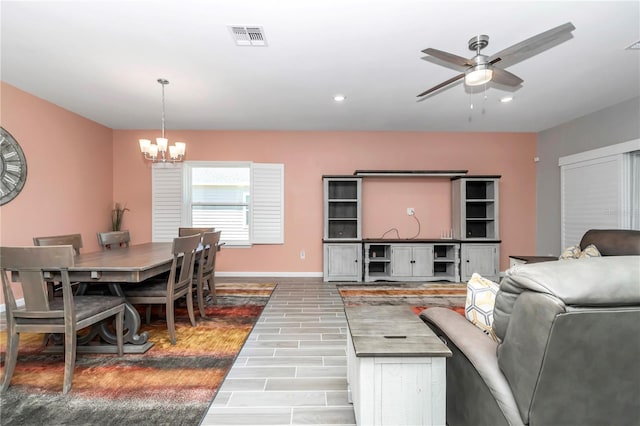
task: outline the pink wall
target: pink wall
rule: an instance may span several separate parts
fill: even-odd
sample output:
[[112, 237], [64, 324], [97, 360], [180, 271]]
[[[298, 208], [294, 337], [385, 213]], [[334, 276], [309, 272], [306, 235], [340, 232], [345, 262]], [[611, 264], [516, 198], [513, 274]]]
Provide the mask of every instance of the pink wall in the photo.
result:
[[[313, 132], [187, 131], [169, 130], [167, 135], [171, 141], [180, 140], [187, 142], [187, 160], [276, 162], [285, 164], [285, 245], [260, 245], [249, 248], [225, 249], [219, 258], [218, 271], [273, 272], [322, 272], [322, 174], [352, 174], [355, 169], [466, 169], [472, 174], [502, 175], [500, 190], [500, 232], [502, 237], [501, 268], [506, 270], [509, 254], [535, 253], [535, 164], [536, 135], [532, 133], [437, 133], [415, 132]], [[398, 228], [401, 237], [412, 237], [418, 231], [415, 220], [406, 216], [406, 207], [414, 207], [422, 226], [420, 238], [438, 238], [442, 230], [451, 228], [450, 181], [441, 179], [365, 179], [363, 191], [363, 231], [365, 237], [378, 237], [390, 228]], [[151, 241], [151, 167], [142, 158], [136, 142], [141, 137], [156, 137], [159, 130], [141, 131], [114, 130], [114, 200], [127, 203], [131, 210], [123, 220], [136, 242]], [[298, 253], [304, 249], [307, 257], [301, 261]]]
[[73, 233], [82, 233], [85, 252], [99, 250], [95, 232], [107, 230], [110, 225], [110, 211], [112, 207], [113, 174], [112, 153], [112, 130], [24, 92], [3, 82], [1, 86], [1, 108], [2, 126], [15, 137], [25, 153], [28, 168], [27, 181], [21, 193], [13, 200], [0, 208], [0, 245], [33, 245], [32, 237]]
[[85, 252], [99, 250], [95, 232], [106, 230], [111, 225], [109, 216], [112, 204], [112, 130], [2, 82], [0, 86], [0, 102], [1, 124], [18, 142], [24, 151], [27, 162], [27, 181], [21, 193], [14, 199], [0, 208], [0, 245], [33, 245], [33, 236], [41, 236], [77, 233], [82, 235]]
[[[218, 271], [249, 272], [318, 272], [322, 270], [322, 174], [352, 174], [355, 169], [468, 169], [471, 174], [502, 174], [500, 186], [502, 251], [501, 268], [507, 268], [509, 254], [535, 253], [535, 169], [533, 161], [536, 147], [536, 134], [530, 133], [342, 132], [167, 131], [171, 140], [182, 139], [188, 143], [187, 160], [276, 162], [285, 164], [285, 245], [260, 245], [249, 248], [225, 249], [219, 258]], [[132, 210], [125, 215], [123, 226], [131, 231], [134, 242], [146, 242], [151, 240], [151, 166], [141, 158], [136, 141], [141, 137], [154, 137], [159, 131], [112, 130], [3, 83], [0, 103], [3, 125], [20, 143], [27, 157], [28, 179], [21, 195], [0, 209], [0, 245], [31, 245], [33, 236], [80, 232], [84, 238], [85, 252], [99, 250], [94, 233], [109, 229], [109, 214], [114, 201], [125, 203]], [[413, 237], [417, 231], [417, 223], [406, 215], [406, 207], [414, 207], [422, 226], [419, 238], [438, 238], [442, 230], [451, 228], [449, 182], [442, 179], [366, 179], [363, 190], [363, 229], [365, 237], [378, 237], [391, 228], [397, 228], [401, 237]], [[299, 259], [300, 250], [306, 250], [306, 259]]]

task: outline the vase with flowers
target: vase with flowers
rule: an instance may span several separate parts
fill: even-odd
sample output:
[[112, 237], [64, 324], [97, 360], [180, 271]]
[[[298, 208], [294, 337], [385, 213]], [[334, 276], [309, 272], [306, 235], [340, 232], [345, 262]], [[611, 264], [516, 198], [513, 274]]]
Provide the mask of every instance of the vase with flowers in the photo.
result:
[[120, 203], [116, 203], [111, 213], [112, 225], [112, 231], [120, 231], [123, 217], [125, 212], [130, 210], [126, 207], [126, 203], [123, 207]]

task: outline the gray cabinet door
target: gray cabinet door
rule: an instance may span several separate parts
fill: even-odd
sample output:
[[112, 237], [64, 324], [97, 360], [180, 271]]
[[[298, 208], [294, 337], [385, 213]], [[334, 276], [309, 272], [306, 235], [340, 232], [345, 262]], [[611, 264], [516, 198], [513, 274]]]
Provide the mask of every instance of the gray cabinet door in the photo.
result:
[[429, 277], [433, 276], [433, 246], [417, 246], [413, 248], [413, 277]]
[[362, 246], [360, 243], [346, 244], [324, 244], [324, 265], [325, 269], [324, 273], [325, 281], [362, 281]]
[[399, 246], [393, 245], [391, 248], [391, 275], [398, 278], [407, 277], [413, 277], [413, 268], [411, 263], [413, 256], [413, 248], [409, 246]]
[[479, 274], [484, 277], [496, 282], [499, 282], [499, 244], [463, 244], [461, 246], [461, 280], [468, 281], [474, 272]]
[[412, 278], [417, 279], [429, 277], [433, 276], [433, 247], [430, 245], [418, 245], [414, 246], [410, 245], [392, 245], [391, 250], [391, 274], [393, 278], [402, 278], [407, 279]]

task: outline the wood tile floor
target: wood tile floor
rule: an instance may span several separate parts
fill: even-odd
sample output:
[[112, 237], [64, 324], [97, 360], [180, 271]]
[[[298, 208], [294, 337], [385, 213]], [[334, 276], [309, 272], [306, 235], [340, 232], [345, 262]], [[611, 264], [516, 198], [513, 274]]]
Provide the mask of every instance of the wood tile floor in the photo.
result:
[[320, 279], [282, 280], [277, 278], [278, 285], [218, 393], [201, 424], [205, 426], [214, 425], [356, 425], [352, 405], [347, 402], [346, 359], [346, 324], [342, 300], [334, 283], [323, 283]]

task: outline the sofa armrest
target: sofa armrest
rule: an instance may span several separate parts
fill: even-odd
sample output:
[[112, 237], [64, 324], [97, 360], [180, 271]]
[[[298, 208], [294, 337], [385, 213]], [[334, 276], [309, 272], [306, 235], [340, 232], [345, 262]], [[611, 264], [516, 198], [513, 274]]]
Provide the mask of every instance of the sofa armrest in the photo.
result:
[[522, 422], [512, 391], [505, 377], [500, 370], [497, 357], [497, 350], [498, 344], [480, 330], [463, 316], [447, 308], [433, 307], [420, 312], [420, 316], [426, 323], [435, 326], [437, 335], [446, 340], [445, 344], [454, 344], [464, 355], [483, 379], [506, 418], [510, 420], [510, 424], [518, 424]]
[[579, 245], [583, 251], [590, 244], [595, 245], [603, 257], [604, 256], [640, 255], [640, 231], [636, 230], [627, 230], [617, 229], [609, 230], [593, 229], [586, 232], [583, 236]]

